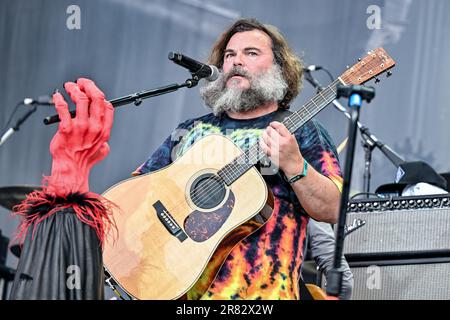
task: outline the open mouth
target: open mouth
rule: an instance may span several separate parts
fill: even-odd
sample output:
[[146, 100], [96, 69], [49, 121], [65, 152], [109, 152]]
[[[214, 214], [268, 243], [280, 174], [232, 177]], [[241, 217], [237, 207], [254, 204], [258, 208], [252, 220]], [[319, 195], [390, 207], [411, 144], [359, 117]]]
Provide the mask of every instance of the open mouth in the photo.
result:
[[233, 78], [247, 78], [247, 76], [245, 70], [240, 70], [240, 68], [233, 68], [233, 69], [229, 71], [228, 78], [227, 80]]
[[245, 75], [243, 75], [239, 73], [233, 73], [235, 74], [231, 74], [229, 77], [229, 79], [244, 79], [246, 78]]

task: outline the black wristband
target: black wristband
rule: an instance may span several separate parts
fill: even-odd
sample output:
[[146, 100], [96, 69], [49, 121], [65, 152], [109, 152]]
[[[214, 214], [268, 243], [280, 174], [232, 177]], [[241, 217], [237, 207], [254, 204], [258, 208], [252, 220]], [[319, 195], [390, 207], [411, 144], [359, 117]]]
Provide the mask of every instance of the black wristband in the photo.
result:
[[286, 179], [289, 184], [292, 184], [301, 179], [307, 175], [308, 163], [304, 158], [304, 164], [302, 173], [298, 174], [294, 176], [289, 179]]

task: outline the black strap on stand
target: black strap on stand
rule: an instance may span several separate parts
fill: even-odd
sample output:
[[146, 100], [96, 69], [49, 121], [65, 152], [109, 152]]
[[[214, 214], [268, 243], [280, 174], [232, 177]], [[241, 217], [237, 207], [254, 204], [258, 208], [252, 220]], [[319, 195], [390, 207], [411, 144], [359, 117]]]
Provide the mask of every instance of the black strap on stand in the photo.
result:
[[335, 249], [333, 268], [328, 272], [327, 295], [338, 297], [342, 288], [343, 269], [341, 263], [343, 252], [346, 218], [347, 205], [349, 198], [351, 177], [352, 171], [359, 115], [361, 105], [363, 100], [370, 102], [375, 95], [374, 88], [357, 85], [344, 86], [339, 84], [337, 87], [337, 98], [342, 97], [349, 97], [349, 106], [351, 110], [351, 117], [349, 125], [348, 146], [345, 164], [343, 186], [340, 204], [339, 220], [337, 225]]

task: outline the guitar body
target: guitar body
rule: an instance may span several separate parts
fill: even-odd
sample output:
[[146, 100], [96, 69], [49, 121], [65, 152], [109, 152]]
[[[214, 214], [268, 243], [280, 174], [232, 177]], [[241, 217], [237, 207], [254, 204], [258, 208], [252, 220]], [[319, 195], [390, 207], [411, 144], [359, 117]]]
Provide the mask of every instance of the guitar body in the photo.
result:
[[[147, 174], [131, 178], [115, 185], [106, 191], [103, 196], [117, 205], [119, 209], [114, 209], [113, 213], [117, 228], [114, 239], [110, 236], [104, 245], [103, 256], [105, 268], [121, 287], [135, 299], [175, 299], [183, 296], [197, 281], [209, 262], [214, 261], [214, 270], [217, 271], [233, 246], [261, 226], [253, 220], [266, 204], [268, 197], [268, 189], [260, 173], [254, 168], [249, 170], [229, 186], [217, 182], [212, 175], [243, 152], [225, 136], [213, 134], [199, 140], [179, 158], [166, 168]], [[221, 244], [223, 249], [221, 255], [212, 255]], [[205, 290], [209, 287], [209, 283], [195, 285]], [[210, 282], [216, 275], [211, 275]]]
[[323, 289], [313, 284], [306, 284], [305, 286], [311, 295], [314, 301], [315, 300], [327, 300], [328, 298], [326, 294]]

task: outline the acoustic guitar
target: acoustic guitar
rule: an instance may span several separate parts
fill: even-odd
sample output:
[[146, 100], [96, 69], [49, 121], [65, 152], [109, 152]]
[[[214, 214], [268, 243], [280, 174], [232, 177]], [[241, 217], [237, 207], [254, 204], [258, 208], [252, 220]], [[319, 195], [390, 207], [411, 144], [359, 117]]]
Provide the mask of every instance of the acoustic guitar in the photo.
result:
[[[199, 140], [169, 166], [157, 171], [128, 179], [109, 188], [103, 195], [119, 207], [113, 211], [117, 229], [116, 239], [106, 241], [103, 254], [104, 267], [121, 288], [135, 299], [178, 299], [196, 284], [209, 262], [216, 266], [213, 273], [217, 271], [233, 247], [265, 222], [259, 218], [264, 207], [270, 211], [262, 212], [262, 216], [270, 217], [271, 195], [263, 178], [255, 166], [265, 156], [257, 142], [244, 152], [225, 136], [213, 134]], [[336, 98], [336, 84], [362, 84], [393, 67], [396, 63], [381, 47], [371, 52], [339, 77], [298, 110], [283, 120], [283, 124], [293, 133]], [[202, 288], [206, 291], [211, 283], [205, 283]], [[209, 276], [214, 281], [215, 273]], [[223, 252], [220, 256], [214, 252]]]

